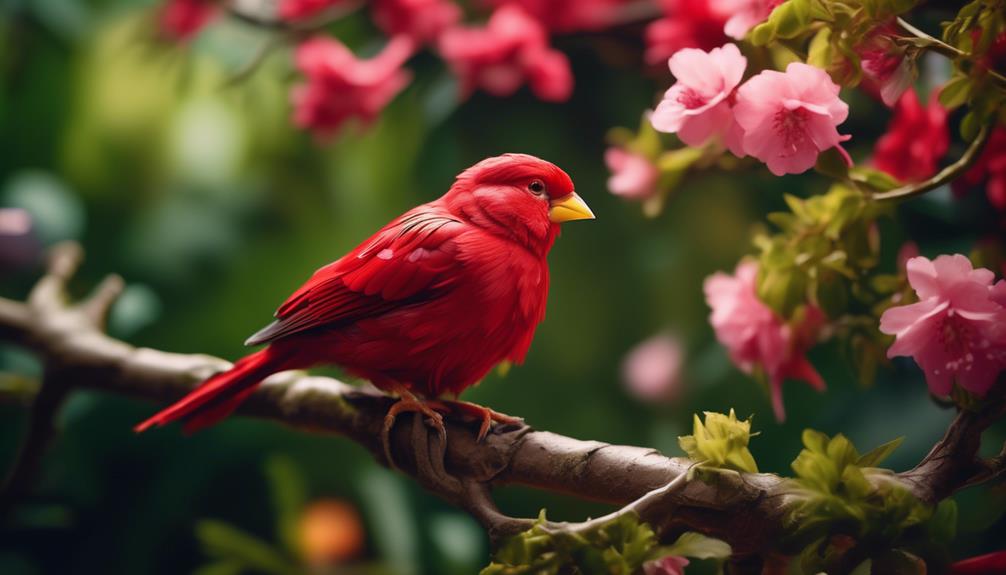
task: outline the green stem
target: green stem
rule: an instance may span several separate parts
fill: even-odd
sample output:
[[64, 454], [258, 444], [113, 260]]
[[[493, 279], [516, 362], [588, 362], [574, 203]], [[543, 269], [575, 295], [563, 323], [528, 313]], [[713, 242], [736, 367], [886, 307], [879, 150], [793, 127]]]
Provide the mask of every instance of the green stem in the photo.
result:
[[[913, 26], [902, 18], [898, 18], [897, 22], [900, 27], [914, 37], [925, 41], [925, 46], [921, 47], [933, 51], [953, 60], [960, 58], [969, 58], [973, 55], [968, 53], [946, 43], [941, 40], [926, 33]], [[1001, 88], [1006, 90], [1006, 76], [990, 68], [984, 71], [992, 81]]]
[[884, 192], [871, 195], [872, 199], [876, 201], [883, 201], [909, 198], [923, 194], [949, 183], [959, 177], [971, 167], [980, 155], [991, 133], [991, 125], [984, 125], [959, 160], [948, 166], [931, 178], [922, 182], [907, 185]]
[[950, 58], [965, 57], [970, 55], [930, 35], [915, 27], [900, 17], [897, 20], [898, 25], [904, 30], [915, 37], [926, 41], [928, 45], [927, 48]]

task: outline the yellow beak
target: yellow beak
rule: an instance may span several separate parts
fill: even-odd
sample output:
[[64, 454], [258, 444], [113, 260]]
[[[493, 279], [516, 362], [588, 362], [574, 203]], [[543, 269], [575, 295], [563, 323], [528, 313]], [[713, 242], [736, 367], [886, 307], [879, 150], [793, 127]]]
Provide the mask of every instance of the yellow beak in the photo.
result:
[[575, 193], [570, 193], [564, 197], [553, 200], [550, 203], [549, 217], [552, 222], [559, 223], [570, 221], [596, 218], [588, 206], [580, 196]]

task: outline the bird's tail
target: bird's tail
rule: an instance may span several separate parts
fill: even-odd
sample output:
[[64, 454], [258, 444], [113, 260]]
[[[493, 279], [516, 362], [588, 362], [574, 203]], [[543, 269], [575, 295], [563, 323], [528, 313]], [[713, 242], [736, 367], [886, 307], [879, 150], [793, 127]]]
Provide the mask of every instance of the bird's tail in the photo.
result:
[[177, 420], [184, 420], [184, 430], [189, 433], [194, 432], [217, 423], [228, 415], [245, 399], [251, 394], [262, 380], [274, 373], [287, 369], [285, 356], [271, 347], [266, 347], [239, 360], [227, 371], [214, 375], [180, 400], [134, 427], [137, 434], [155, 426], [161, 426]]

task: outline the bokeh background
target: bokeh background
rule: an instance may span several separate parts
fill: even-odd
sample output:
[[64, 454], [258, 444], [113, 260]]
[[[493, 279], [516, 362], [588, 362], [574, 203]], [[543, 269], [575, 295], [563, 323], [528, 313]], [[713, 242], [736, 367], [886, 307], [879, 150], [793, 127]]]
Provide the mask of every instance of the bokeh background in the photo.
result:
[[[606, 191], [605, 134], [612, 126], [634, 126], [668, 78], [665, 71], [644, 69], [639, 29], [559, 37], [554, 44], [571, 57], [576, 81], [573, 99], [561, 105], [539, 102], [525, 90], [506, 100], [479, 94], [459, 103], [456, 84], [439, 60], [422, 53], [410, 63], [417, 77], [369, 129], [349, 128], [323, 143], [291, 126], [288, 91], [293, 79], [289, 50], [276, 50], [247, 81], [222, 87], [270, 35], [235, 21], [222, 21], [185, 46], [160, 43], [151, 36], [151, 2], [134, 0], [3, 0], [0, 11], [0, 208], [23, 208], [32, 218], [32, 238], [4, 239], [13, 254], [0, 270], [0, 295], [22, 298], [40, 270], [36, 248], [71, 238], [84, 244], [88, 258], [73, 287], [81, 295], [109, 271], [123, 274], [129, 286], [112, 314], [110, 332], [136, 345], [238, 358], [244, 338], [270, 320], [272, 310], [316, 268], [339, 256], [395, 215], [445, 192], [456, 172], [487, 156], [516, 151], [538, 155], [565, 167], [599, 218], [566, 226], [550, 257], [553, 278], [548, 311], [525, 365], [490, 377], [465, 397], [524, 418], [533, 426], [575, 437], [648, 446], [678, 456], [677, 436], [690, 432], [692, 413], [710, 409], [754, 416], [753, 452], [762, 470], [787, 473], [805, 427], [847, 435], [863, 450], [902, 435], [907, 439], [888, 462], [896, 471], [911, 467], [941, 435], [952, 414], [929, 400], [921, 373], [910, 362], [885, 368], [871, 387], [860, 384], [835, 343], [817, 347], [810, 354], [829, 386], [821, 395], [798, 383], [785, 386], [788, 422], [775, 423], [765, 389], [733, 368], [708, 326], [701, 281], [715, 271], [732, 269], [769, 211], [783, 208], [782, 193], [820, 193], [828, 184], [815, 176], [774, 178], [764, 170], [690, 178], [670, 199], [664, 213], [653, 219]], [[271, 423], [235, 418], [190, 438], [174, 427], [138, 436], [130, 428], [157, 406], [98, 393], [75, 393], [58, 418], [63, 431], [49, 452], [33, 493], [0, 527], [0, 573], [232, 573], [253, 564], [262, 572], [284, 572], [298, 564], [305, 508], [344, 543], [345, 573], [471, 575], [488, 561], [488, 542], [473, 520], [373, 462], [366, 452], [341, 438], [306, 435]], [[916, 239], [925, 255], [969, 251], [993, 220], [978, 196], [955, 201], [945, 190], [912, 202], [882, 228], [887, 267], [905, 238]], [[669, 330], [684, 344], [686, 360], [673, 401], [640, 400], [622, 384], [622, 360], [638, 341]], [[993, 486], [959, 494], [960, 521], [953, 556], [965, 557], [1002, 546], [1006, 492]], [[605, 507], [524, 489], [504, 488], [496, 496], [509, 514], [573, 520], [604, 512]], [[887, 121], [886, 110], [851, 93], [853, 152], [861, 158]], [[0, 463], [9, 466], [25, 424], [24, 406], [0, 405]], [[361, 15], [338, 22], [331, 31], [360, 53], [375, 52], [373, 25]], [[40, 374], [36, 361], [13, 346], [0, 347], [0, 368], [5, 383]], [[1002, 425], [987, 437], [989, 451], [1006, 437]]]

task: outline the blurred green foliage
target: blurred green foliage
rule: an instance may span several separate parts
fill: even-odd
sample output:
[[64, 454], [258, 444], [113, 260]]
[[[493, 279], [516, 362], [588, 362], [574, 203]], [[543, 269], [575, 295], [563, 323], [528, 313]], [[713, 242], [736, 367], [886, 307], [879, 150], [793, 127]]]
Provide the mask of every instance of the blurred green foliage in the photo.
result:
[[[754, 251], [750, 239], [766, 213], [785, 209], [783, 192], [802, 198], [825, 191], [814, 176], [775, 178], [756, 168], [742, 175], [703, 174], [683, 181], [654, 220], [606, 193], [602, 158], [607, 130], [636, 123], [667, 75], [642, 71], [638, 33], [628, 38], [567, 37], [556, 42], [572, 58], [577, 85], [572, 101], [561, 105], [540, 103], [524, 92], [504, 101], [479, 94], [458, 104], [453, 82], [437, 59], [422, 54], [415, 59], [416, 78], [370, 129], [348, 129], [331, 142], [319, 143], [290, 126], [287, 96], [292, 74], [288, 49], [275, 50], [246, 83], [222, 88], [268, 38], [262, 31], [229, 21], [209, 29], [189, 46], [169, 47], [152, 40], [147, 0], [3, 0], [0, 11], [0, 207], [21, 206], [33, 215], [43, 240], [80, 239], [89, 257], [73, 288], [81, 294], [108, 271], [123, 274], [130, 287], [114, 311], [110, 330], [137, 345], [237, 358], [247, 335], [267, 323], [274, 308], [316, 268], [338, 257], [391, 218], [444, 192], [458, 171], [489, 155], [515, 150], [539, 155], [567, 169], [599, 219], [567, 227], [550, 256], [552, 276], [548, 313], [525, 365], [490, 377], [465, 397], [520, 416], [536, 427], [585, 439], [651, 446], [671, 455], [683, 455], [676, 442], [692, 425], [692, 413], [704, 410], [756, 414], [766, 423], [751, 450], [762, 472], [784, 472], [801, 447], [799, 431], [809, 426], [868, 445], [902, 434], [906, 441], [888, 463], [901, 470], [918, 460], [942, 433], [951, 414], [928, 399], [921, 373], [908, 362], [880, 372], [878, 384], [866, 390], [832, 344], [813, 350], [811, 358], [829, 385], [824, 395], [802, 386], [785, 387], [789, 421], [775, 425], [766, 393], [733, 367], [711, 335], [701, 288], [703, 278]], [[34, 494], [2, 528], [0, 573], [192, 573], [208, 559], [193, 532], [198, 520], [212, 517], [262, 541], [274, 542], [277, 518], [264, 468], [271, 455], [284, 454], [301, 470], [305, 497], [335, 496], [355, 502], [365, 519], [368, 541], [365, 559], [382, 563], [394, 574], [466, 575], [479, 571], [489, 554], [484, 535], [471, 519], [375, 464], [364, 450], [338, 438], [309, 435], [259, 421], [233, 419], [191, 438], [173, 428], [137, 437], [129, 430], [156, 406], [86, 391], [75, 395], [59, 417], [63, 432], [49, 451]], [[917, 239], [924, 253], [967, 252], [993, 218], [973, 196], [959, 203], [940, 191], [903, 208], [904, 227], [882, 220], [879, 265], [890, 271], [903, 237]], [[647, 405], [631, 398], [618, 381], [621, 358], [635, 343], [670, 326], [688, 345], [685, 392], [674, 405]], [[993, 549], [1002, 542], [1006, 495], [984, 487], [957, 496], [961, 530], [951, 549], [960, 558]], [[513, 487], [496, 492], [501, 507], [512, 515], [533, 516], [544, 506], [556, 520], [580, 520], [606, 511], [603, 506]], [[866, 144], [882, 130], [887, 112], [852, 93], [849, 131]], [[0, 405], [2, 462], [10, 462], [26, 421], [22, 405]], [[21, 351], [6, 346], [0, 349], [0, 372], [37, 378], [40, 367]], [[365, 18], [350, 18], [334, 29], [353, 49], [365, 50], [373, 28]], [[39, 270], [33, 267], [0, 277], [0, 295], [22, 297]], [[989, 446], [1002, 444], [1006, 431], [1000, 426], [988, 435]]]

